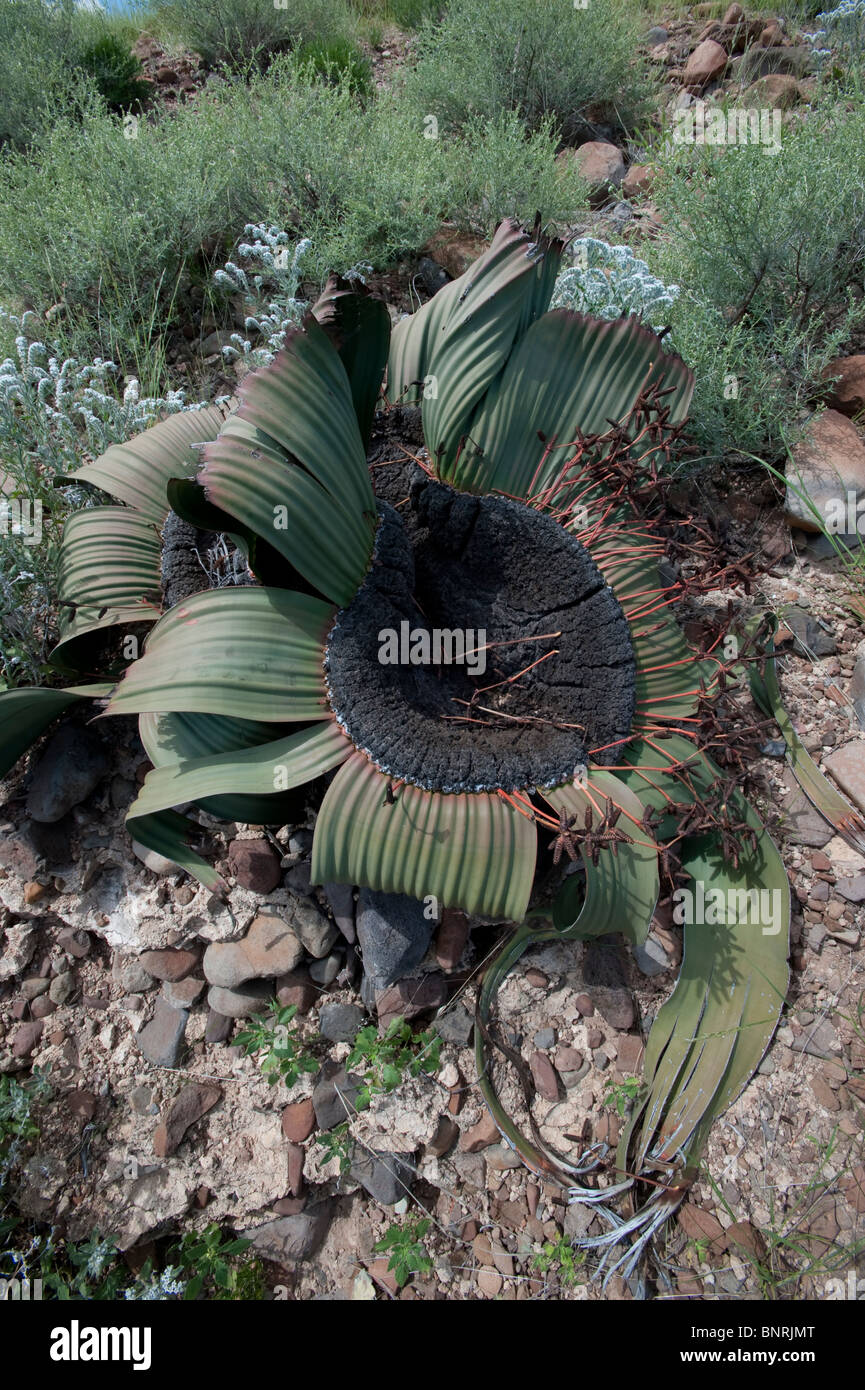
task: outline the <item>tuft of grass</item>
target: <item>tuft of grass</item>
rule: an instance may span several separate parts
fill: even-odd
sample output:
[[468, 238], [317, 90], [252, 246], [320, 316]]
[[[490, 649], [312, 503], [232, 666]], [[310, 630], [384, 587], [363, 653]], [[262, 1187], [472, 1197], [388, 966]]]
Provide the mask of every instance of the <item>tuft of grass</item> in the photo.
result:
[[38, 142], [53, 120], [58, 106], [76, 110], [76, 96], [82, 84], [117, 109], [130, 109], [143, 99], [147, 85], [139, 82], [141, 67], [131, 51], [136, 29], [127, 18], [77, 6], [73, 0], [1, 0], [0, 17], [0, 144], [11, 143], [20, 147]]
[[355, 21], [346, 0], [208, 0], [205, 5], [198, 0], [169, 0], [156, 8], [157, 26], [195, 50], [207, 66], [246, 73], [253, 67], [266, 68], [276, 55], [312, 43], [326, 45], [351, 41], [355, 31]]
[[652, 81], [638, 47], [644, 23], [637, 12], [612, 0], [592, 0], [583, 10], [557, 0], [489, 0], [480, 8], [473, 0], [452, 0], [439, 22], [427, 21], [418, 34], [416, 67], [406, 77], [406, 90], [421, 111], [435, 115], [442, 127], [461, 128], [472, 118], [492, 119], [507, 111], [517, 113], [529, 129], [539, 129], [546, 118], [552, 121], [566, 143], [578, 137], [590, 138], [599, 124], [611, 123], [629, 129], [644, 112]]
[[821, 371], [865, 325], [865, 99], [852, 95], [841, 103], [823, 97], [810, 113], [784, 125], [777, 154], [755, 144], [725, 147], [672, 145], [666, 150], [653, 194], [665, 230], [646, 253], [653, 270], [663, 279], [673, 277], [682, 289], [669, 314], [671, 344], [695, 370], [696, 386], [692, 414], [693, 433], [708, 459], [734, 453], [783, 459], [785, 440], [805, 407], [822, 393]]

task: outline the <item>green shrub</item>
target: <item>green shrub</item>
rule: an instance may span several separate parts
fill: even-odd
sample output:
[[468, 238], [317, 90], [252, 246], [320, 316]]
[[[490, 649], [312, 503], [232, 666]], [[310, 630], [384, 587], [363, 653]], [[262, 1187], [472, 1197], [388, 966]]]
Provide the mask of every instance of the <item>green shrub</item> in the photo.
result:
[[353, 24], [346, 0], [280, 0], [279, 6], [274, 0], [171, 0], [157, 11], [158, 20], [194, 49], [208, 66], [247, 71], [250, 66], [265, 67], [276, 54], [313, 42], [328, 43], [351, 38]]
[[568, 140], [591, 133], [593, 122], [616, 122], [628, 127], [641, 115], [650, 86], [638, 52], [638, 40], [644, 25], [638, 13], [611, 0], [593, 0], [582, 10], [563, 0], [489, 0], [481, 7], [473, 0], [453, 0], [440, 23], [427, 23], [420, 32], [417, 65], [407, 78], [407, 89], [424, 112], [434, 114], [444, 127], [460, 126], [472, 117], [494, 118], [504, 111], [515, 111], [534, 130], [549, 116]]
[[368, 95], [372, 87], [372, 71], [371, 64], [357, 44], [347, 37], [338, 37], [331, 40], [317, 39], [302, 45], [298, 52], [299, 61], [307, 66], [311, 74], [332, 83], [345, 85], [349, 90], [359, 95]]
[[731, 452], [783, 455], [785, 434], [796, 429], [797, 414], [818, 388], [822, 368], [865, 320], [865, 102], [861, 99], [833, 107], [824, 104], [783, 130], [778, 153], [771, 154], [758, 144], [727, 147], [674, 146], [654, 193], [666, 231], [648, 252], [654, 272], [681, 285], [681, 292], [669, 315], [673, 344], [695, 370], [697, 382], [692, 415], [698, 441], [709, 456]]
[[445, 7], [445, 0], [351, 0], [352, 8], [365, 20], [378, 24], [391, 23], [405, 30], [414, 30], [426, 20], [439, 18]]
[[157, 394], [155, 355], [191, 277], [206, 285], [249, 221], [266, 222], [313, 241], [303, 269], [311, 280], [366, 259], [378, 268], [421, 246], [446, 218], [465, 230], [490, 232], [503, 214], [569, 219], [584, 202], [579, 178], [556, 169], [553, 137], [543, 128], [527, 139], [515, 117], [472, 123], [458, 139], [428, 139], [422, 119], [397, 96], [384, 94], [363, 108], [347, 85], [313, 81], [288, 57], [251, 82], [229, 81], [158, 123], [140, 122], [137, 139], [125, 139], [122, 123], [92, 99], [81, 122], [61, 113], [48, 122], [43, 140], [31, 156], [11, 150], [0, 156], [0, 171], [5, 193], [0, 208], [0, 303], [42, 311], [59, 302], [70, 350], [82, 358], [102, 354], [139, 378], [144, 392]]
[[126, 20], [77, 7], [73, 0], [0, 0], [0, 141], [23, 145], [40, 137], [62, 104], [72, 106], [84, 78], [116, 109], [131, 107], [146, 91], [146, 83], [137, 88], [135, 82], [140, 69], [131, 52], [130, 39], [134, 30]]
[[85, 74], [90, 77], [109, 110], [113, 112], [135, 110], [143, 104], [149, 92], [149, 85], [141, 79], [141, 65], [124, 40], [109, 30], [83, 49], [81, 56], [81, 67]]

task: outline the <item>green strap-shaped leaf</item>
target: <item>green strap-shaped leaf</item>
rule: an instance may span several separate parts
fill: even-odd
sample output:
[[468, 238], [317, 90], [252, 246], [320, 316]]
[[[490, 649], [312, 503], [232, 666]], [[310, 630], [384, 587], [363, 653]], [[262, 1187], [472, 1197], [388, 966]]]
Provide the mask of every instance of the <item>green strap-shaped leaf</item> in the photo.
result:
[[194, 801], [221, 795], [267, 796], [298, 786], [335, 768], [353, 752], [353, 744], [332, 719], [278, 740], [236, 751], [205, 755], [156, 768], [148, 773], [138, 797], [129, 812], [129, 819]]
[[458, 280], [447, 286], [395, 333], [388, 371], [388, 395], [391, 400], [405, 400], [404, 390], [414, 381], [432, 379], [424, 393], [423, 418], [426, 441], [439, 477], [471, 491], [457, 465], [477, 407], [506, 362], [516, 341], [547, 307], [561, 253], [561, 243], [526, 233], [514, 221], [501, 224], [489, 250]]
[[[617, 778], [634, 791], [644, 805], [662, 811], [673, 802], [691, 805], [698, 795], [702, 798], [714, 786], [721, 774], [686, 736], [677, 733], [634, 740], [628, 744], [616, 773]], [[658, 836], [663, 843], [676, 832], [673, 817], [658, 824]]]
[[798, 783], [812, 805], [857, 852], [865, 854], [865, 819], [828, 781], [810, 756], [795, 730], [782, 702], [775, 663], [773, 638], [775, 619], [773, 614], [773, 627], [764, 647], [764, 658], [760, 665], [754, 662], [748, 663], [748, 674], [752, 696], [756, 704], [777, 723], [786, 744], [787, 761]]
[[359, 884], [422, 898], [434, 895], [442, 905], [517, 920], [524, 916], [532, 886], [536, 853], [536, 834], [533, 825], [498, 796], [486, 793], [450, 795], [432, 793], [404, 783], [395, 790], [393, 805], [386, 799], [389, 779], [360, 754], [355, 754], [341, 767], [324, 797], [316, 824], [312, 860], [312, 878], [315, 883], [333, 881]]
[[[242, 423], [260, 431], [301, 465], [354, 516], [375, 518], [375, 505], [349, 379], [339, 355], [316, 320], [309, 314], [302, 327], [287, 330], [285, 345], [271, 364], [249, 375], [238, 390], [242, 403], [232, 420], [230, 433], [244, 437]], [[205, 458], [215, 457], [212, 451], [207, 449]]]
[[131, 811], [127, 816], [130, 831], [136, 840], [146, 848], [164, 857], [186, 871], [204, 886], [213, 892], [224, 894], [228, 892], [228, 886], [216, 870], [188, 846], [188, 838], [198, 827], [187, 818], [171, 810], [166, 810], [154, 814], [137, 816], [130, 822]]
[[16, 689], [0, 693], [0, 777], [4, 777], [34, 742], [55, 719], [73, 704], [82, 699], [107, 697], [112, 689], [110, 685], [94, 684], [67, 688], [63, 690], [40, 687]]
[[[733, 1102], [756, 1070], [778, 1023], [788, 984], [787, 956], [790, 914], [789, 884], [783, 861], [752, 808], [737, 794], [732, 810], [745, 818], [758, 836], [756, 851], [744, 848], [738, 869], [723, 860], [712, 837], [704, 837], [683, 852], [683, 864], [692, 877], [690, 899], [682, 899], [681, 889], [674, 899], [685, 918], [684, 955], [680, 978], [672, 995], [658, 1013], [648, 1041], [644, 1071], [646, 1099], [632, 1119], [629, 1138], [637, 1174], [656, 1160], [670, 1161], [681, 1151], [693, 1163], [710, 1125]], [[705, 919], [688, 922], [688, 915]]]
[[331, 276], [311, 311], [337, 350], [347, 373], [361, 437], [365, 447], [369, 442], [376, 405], [380, 396], [387, 362], [391, 328], [389, 311], [385, 302], [353, 289], [351, 283], [337, 276]]
[[254, 748], [285, 736], [284, 726], [277, 723], [270, 724], [238, 717], [192, 712], [144, 713], [139, 717], [139, 731], [144, 748], [154, 767], [158, 768], [224, 753], [236, 753], [248, 748]]
[[665, 601], [675, 597], [675, 592], [664, 587], [654, 555], [644, 556], [632, 553], [644, 543], [638, 534], [632, 537], [601, 538], [596, 544], [589, 546], [590, 552], [627, 616], [636, 662], [636, 700], [635, 723], [639, 725], [660, 720], [671, 722], [694, 715], [699, 703], [701, 684], [710, 688], [716, 679], [717, 663], [711, 659], [700, 661], [686, 640], [676, 619], [673, 606]]
[[209, 406], [199, 410], [182, 411], [154, 425], [126, 443], [112, 446], [93, 463], [85, 466], [72, 475], [74, 480], [92, 483], [138, 511], [149, 520], [161, 526], [168, 513], [166, 486], [170, 477], [193, 477], [201, 461], [200, 446], [216, 437], [226, 418], [226, 408], [218, 406]]
[[277, 722], [315, 720], [329, 713], [322, 662], [326, 634], [336, 610], [314, 597], [279, 589], [239, 588], [204, 592], [176, 605], [151, 631], [143, 656], [128, 669], [115, 691], [107, 713], [130, 713], [186, 711], [231, 715], [241, 712], [245, 719]]
[[74, 661], [73, 644], [85, 634], [112, 626], [156, 621], [161, 611], [160, 535], [156, 524], [128, 507], [103, 507], [73, 513], [65, 524], [60, 553], [59, 597], [61, 602], [61, 639], [52, 654], [52, 660], [61, 665]]
[[275, 445], [265, 454], [261, 441], [243, 439], [228, 429], [205, 450], [205, 464], [198, 478], [209, 502], [240, 522], [243, 529], [253, 532], [279, 553], [322, 594], [343, 607], [349, 603], [368, 568], [372, 555], [374, 528], [371, 518], [346, 509], [333, 493], [325, 489], [315, 477], [290, 461], [289, 456]]
[[583, 831], [586, 809], [592, 807], [593, 827], [597, 829], [609, 802], [622, 809], [617, 828], [632, 838], [630, 842], [602, 848], [596, 866], [586, 855], [582, 855], [586, 875], [584, 893], [577, 875], [566, 878], [554, 902], [553, 921], [558, 931], [571, 939], [585, 939], [620, 930], [634, 945], [642, 944], [648, 933], [658, 896], [658, 846], [640, 824], [645, 809], [637, 795], [613, 773], [592, 771], [584, 788], [570, 783], [553, 789], [544, 789], [539, 792], [557, 812], [576, 817], [574, 832]]
[[470, 425], [471, 441], [451, 475], [456, 486], [474, 492], [500, 491], [520, 498], [539, 491], [561, 473], [579, 435], [599, 434], [629, 417], [641, 391], [658, 383], [676, 388], [664, 403], [671, 406], [671, 424], [685, 418], [693, 387], [693, 377], [680, 358], [664, 354], [657, 336], [633, 318], [605, 322], [562, 309], [550, 311], [533, 324], [515, 347], [500, 378], [492, 385]]

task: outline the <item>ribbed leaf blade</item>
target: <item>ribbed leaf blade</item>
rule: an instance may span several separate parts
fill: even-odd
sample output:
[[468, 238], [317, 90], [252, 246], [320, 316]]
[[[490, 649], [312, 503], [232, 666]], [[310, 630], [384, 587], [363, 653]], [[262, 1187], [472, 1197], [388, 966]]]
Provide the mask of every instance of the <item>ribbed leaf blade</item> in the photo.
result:
[[129, 812], [130, 819], [190, 802], [221, 795], [267, 796], [302, 784], [335, 768], [353, 752], [353, 745], [333, 719], [277, 740], [235, 751], [205, 755], [158, 767], [148, 773], [138, 797]]
[[503, 367], [519, 337], [548, 305], [562, 244], [537, 235], [535, 239], [511, 221], [500, 225], [490, 249], [458, 280], [447, 286], [395, 333], [388, 371], [388, 398], [405, 400], [404, 389], [414, 381], [432, 378], [429, 390], [424, 392], [423, 419], [426, 441], [439, 477], [469, 490], [457, 465], [478, 404]]
[[154, 425], [126, 443], [112, 446], [94, 462], [76, 471], [74, 480], [92, 483], [138, 511], [149, 520], [161, 526], [169, 511], [165, 486], [171, 477], [192, 477], [200, 464], [200, 446], [215, 438], [225, 421], [227, 410], [220, 406], [207, 406], [200, 410], [183, 411]]
[[74, 513], [66, 522], [60, 552], [59, 596], [61, 604], [60, 641], [52, 653], [52, 659], [61, 663], [71, 660], [71, 643], [86, 633], [116, 625], [155, 621], [160, 615], [161, 582], [160, 567], [161, 545], [158, 529], [154, 523], [130, 508], [105, 506]]
[[338, 352], [350, 382], [352, 397], [362, 440], [365, 446], [369, 441], [375, 409], [381, 392], [387, 362], [391, 330], [388, 308], [384, 302], [352, 289], [351, 282], [332, 275], [312, 309], [313, 315], [326, 333]]
[[111, 685], [95, 684], [68, 688], [62, 690], [43, 687], [20, 688], [0, 693], [0, 777], [4, 777], [35, 741], [56, 718], [72, 705], [82, 699], [106, 697], [110, 693]]
[[586, 788], [571, 784], [539, 792], [555, 810], [577, 818], [574, 831], [583, 830], [586, 810], [591, 807], [594, 829], [598, 827], [608, 801], [622, 810], [617, 827], [630, 837], [630, 842], [601, 848], [596, 866], [586, 854], [582, 854], [586, 877], [584, 898], [576, 875], [566, 878], [554, 902], [553, 921], [558, 931], [576, 939], [585, 939], [620, 930], [633, 944], [642, 944], [647, 935], [657, 901], [659, 884], [657, 861], [658, 848], [652, 837], [639, 823], [645, 810], [638, 796], [612, 773], [591, 771]]
[[[637, 1173], [646, 1159], [671, 1160], [680, 1149], [693, 1158], [707, 1128], [732, 1103], [754, 1073], [777, 1026], [788, 986], [787, 956], [790, 914], [789, 884], [783, 861], [752, 809], [737, 794], [734, 809], [748, 820], [758, 836], [756, 851], [744, 850], [737, 870], [706, 837], [683, 853], [683, 863], [694, 884], [702, 882], [705, 895], [716, 891], [723, 896], [725, 916], [738, 919], [715, 924], [708, 920], [686, 925], [682, 972], [672, 996], [658, 1013], [648, 1041], [644, 1072], [648, 1095], [634, 1124]], [[749, 899], [746, 908], [740, 895], [747, 892], [768, 893], [774, 897]]]
[[324, 797], [315, 828], [312, 868], [313, 881], [355, 883], [422, 898], [433, 894], [442, 905], [517, 920], [524, 916], [532, 885], [536, 852], [535, 827], [500, 798], [491, 794], [442, 795], [405, 784], [397, 788], [393, 805], [386, 799], [389, 779], [360, 754], [354, 754], [340, 769]]
[[325, 636], [336, 610], [317, 598], [280, 589], [240, 588], [204, 592], [176, 605], [152, 630], [143, 656], [129, 668], [113, 694], [108, 713], [131, 713], [185, 711], [230, 715], [240, 712], [247, 719], [278, 722], [314, 720], [328, 713], [322, 661]]
[[285, 451], [273, 449], [270, 457], [264, 457], [260, 441], [247, 441], [228, 429], [205, 451], [205, 464], [198, 478], [208, 501], [239, 521], [242, 527], [256, 534], [279, 553], [323, 595], [344, 607], [349, 603], [370, 564], [374, 531], [370, 520], [348, 510], [309, 473], [292, 463]]
[[212, 892], [226, 894], [229, 888], [216, 869], [188, 846], [189, 836], [197, 829], [196, 825], [185, 817], [171, 810], [167, 810], [149, 815], [138, 816], [132, 820], [127, 816], [130, 831], [138, 842], [148, 849], [166, 858], [188, 873]]
[[238, 390], [242, 402], [232, 421], [230, 433], [242, 433], [244, 424], [260, 431], [342, 502], [345, 510], [356, 516], [374, 518], [375, 505], [348, 376], [337, 352], [316, 320], [309, 314], [302, 327], [288, 330], [284, 346], [271, 364], [249, 375]]
[[513, 351], [502, 374], [491, 388], [471, 424], [472, 448], [467, 448], [452, 476], [456, 486], [474, 492], [500, 491], [520, 498], [539, 491], [561, 473], [579, 435], [601, 434], [629, 417], [640, 392], [657, 383], [676, 388], [666, 399], [672, 425], [685, 418], [693, 387], [693, 377], [680, 359], [664, 353], [657, 336], [633, 318], [605, 322], [562, 309], [551, 311], [531, 325]]

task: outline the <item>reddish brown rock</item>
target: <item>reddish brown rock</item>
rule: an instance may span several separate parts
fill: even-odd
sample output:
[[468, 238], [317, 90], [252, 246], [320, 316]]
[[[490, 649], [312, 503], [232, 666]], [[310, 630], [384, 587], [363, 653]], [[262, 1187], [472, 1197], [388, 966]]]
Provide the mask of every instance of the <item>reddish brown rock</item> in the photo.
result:
[[824, 370], [823, 375], [826, 379], [838, 378], [832, 387], [827, 399], [830, 406], [846, 416], [853, 416], [865, 410], [865, 353], [851, 356], [833, 359]]
[[852, 799], [861, 808], [865, 809], [865, 744], [857, 740], [832, 751], [824, 760], [823, 767], [828, 771], [844, 793]]
[[319, 996], [320, 991], [308, 975], [302, 972], [289, 972], [279, 977], [276, 982], [276, 996], [281, 1006], [286, 1007], [295, 1006], [299, 1014], [306, 1014], [312, 1008]]
[[795, 77], [787, 74], [773, 73], [760, 77], [744, 91], [741, 103], [750, 108], [760, 108], [772, 110], [786, 110], [801, 102], [801, 91]]
[[282, 1119], [282, 1130], [286, 1139], [296, 1144], [301, 1143], [311, 1135], [315, 1127], [315, 1113], [311, 1097], [288, 1105], [283, 1109]]
[[458, 966], [467, 942], [469, 933], [468, 921], [464, 913], [455, 909], [444, 909], [441, 922], [436, 936], [435, 953], [439, 965], [446, 971], [455, 970]]
[[726, 1240], [724, 1229], [718, 1219], [711, 1213], [691, 1202], [686, 1202], [680, 1209], [678, 1216], [679, 1224], [689, 1239], [708, 1242], [713, 1252], [720, 1252], [725, 1248]]
[[654, 182], [655, 172], [652, 166], [643, 164], [634, 164], [628, 168], [621, 186], [624, 197], [630, 200], [646, 195], [651, 191]]
[[198, 965], [199, 957], [197, 952], [186, 950], [165, 949], [144, 951], [139, 958], [140, 963], [149, 974], [159, 980], [173, 983], [184, 979]]
[[558, 1047], [556, 1054], [556, 1067], [559, 1072], [576, 1072], [582, 1067], [584, 1059], [582, 1052], [572, 1047]]
[[423, 253], [445, 269], [452, 279], [459, 278], [487, 248], [487, 244], [481, 239], [461, 234], [451, 227], [444, 227], [434, 235], [423, 249]]
[[766, 24], [761, 33], [759, 39], [759, 45], [764, 48], [781, 46], [784, 41], [783, 31], [780, 24], [777, 20], [773, 19]]
[[643, 1041], [637, 1036], [628, 1034], [621, 1036], [617, 1039], [617, 1067], [622, 1075], [638, 1075], [641, 1067], [644, 1050]]
[[584, 992], [576, 996], [574, 1002], [575, 1007], [583, 1017], [588, 1018], [593, 1016], [595, 1011], [594, 1005], [590, 996]]
[[290, 1192], [295, 1199], [301, 1196], [304, 1184], [303, 1177], [304, 1169], [305, 1151], [298, 1143], [290, 1142], [287, 1146], [288, 1184]]
[[683, 77], [683, 84], [690, 90], [700, 90], [724, 72], [728, 59], [727, 53], [721, 45], [712, 39], [706, 39], [697, 46], [690, 56], [686, 65]]
[[832, 409], [812, 418], [801, 441], [794, 447], [792, 460], [788, 465], [787, 476], [793, 486], [788, 486], [785, 505], [786, 517], [793, 524], [807, 531], [820, 531], [821, 527], [808, 504], [798, 493], [803, 492], [817, 510], [825, 523], [838, 529], [840, 518], [846, 527], [845, 507], [850, 492], [856, 505], [865, 494], [865, 447], [855, 427], [847, 417]]
[[25, 883], [23, 889], [23, 895], [25, 903], [30, 904], [37, 902], [48, 894], [49, 890], [43, 883], [33, 880]]
[[558, 1080], [553, 1066], [549, 1059], [543, 1052], [534, 1051], [530, 1060], [530, 1068], [537, 1092], [543, 1098], [549, 1101], [558, 1100], [559, 1092]]
[[44, 1026], [42, 1020], [35, 1020], [30, 1022], [23, 1023], [21, 1027], [16, 1030], [12, 1040], [12, 1053], [14, 1057], [19, 1058], [29, 1057], [38, 1044], [42, 1036]]
[[85, 1089], [80, 1089], [70, 1094], [66, 1099], [66, 1105], [69, 1112], [83, 1124], [92, 1120], [97, 1108], [98, 1101], [94, 1093]]
[[385, 1029], [394, 1018], [401, 1017], [409, 1020], [441, 1007], [447, 999], [447, 987], [442, 975], [431, 972], [425, 975], [401, 980], [376, 994], [376, 1008], [380, 1028]]
[[727, 1250], [755, 1260], [762, 1260], [766, 1253], [766, 1247], [761, 1233], [748, 1222], [743, 1220], [732, 1224], [726, 1230], [725, 1235]]
[[154, 1135], [154, 1154], [159, 1157], [167, 1157], [175, 1152], [191, 1125], [201, 1118], [221, 1100], [223, 1093], [221, 1086], [190, 1083], [182, 1089], [172, 1104], [163, 1122], [158, 1125]]
[[75, 930], [68, 928], [63, 930], [58, 934], [57, 941], [58, 946], [67, 954], [78, 959], [84, 958], [90, 952], [90, 938], [88, 933], [82, 930]]
[[462, 1134], [459, 1143], [460, 1150], [467, 1153], [476, 1153], [498, 1142], [501, 1138], [500, 1133], [491, 1115], [486, 1111], [478, 1123]]
[[284, 919], [272, 913], [259, 913], [252, 922], [245, 937], [238, 941], [210, 943], [205, 952], [203, 962], [204, 973], [210, 984], [223, 988], [234, 989], [250, 981], [282, 976], [294, 970], [304, 957], [303, 947], [294, 931]]
[[590, 203], [594, 204], [605, 201], [611, 188], [619, 188], [625, 176], [625, 164], [622, 152], [617, 146], [605, 141], [588, 141], [574, 150], [563, 150], [557, 158], [557, 162], [563, 165], [570, 163], [575, 164], [581, 176], [588, 185]]
[[435, 1157], [442, 1157], [453, 1147], [459, 1136], [459, 1129], [455, 1122], [447, 1115], [442, 1115], [439, 1120], [435, 1134], [427, 1145], [427, 1152]]
[[549, 984], [549, 977], [542, 971], [535, 967], [531, 967], [526, 970], [524, 978], [526, 983], [540, 989], [546, 989]]
[[736, 24], [744, 19], [745, 13], [741, 5], [735, 3], [730, 5], [725, 13], [722, 21], [724, 25], [729, 25]]
[[260, 839], [250, 840], [242, 840], [234, 839], [229, 848], [228, 857], [231, 872], [241, 886], [258, 893], [272, 892], [281, 882], [282, 873], [279, 856], [267, 840]]

